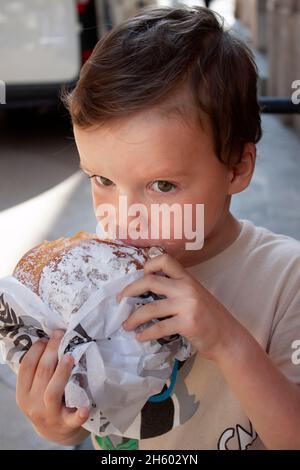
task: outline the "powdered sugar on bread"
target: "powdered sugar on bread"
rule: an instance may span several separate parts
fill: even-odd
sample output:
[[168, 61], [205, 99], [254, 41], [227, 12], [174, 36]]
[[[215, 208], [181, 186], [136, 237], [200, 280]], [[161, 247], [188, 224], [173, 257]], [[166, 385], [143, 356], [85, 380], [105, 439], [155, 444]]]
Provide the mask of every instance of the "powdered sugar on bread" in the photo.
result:
[[72, 237], [62, 238], [52, 241], [45, 241], [25, 254], [15, 268], [14, 275], [18, 280], [38, 295], [51, 308], [59, 312], [66, 321], [71, 314], [76, 312], [92, 293], [101, 287], [105, 282], [142, 268], [147, 260], [151, 255], [148, 248], [138, 248], [105, 240], [101, 240], [95, 235], [82, 231]]

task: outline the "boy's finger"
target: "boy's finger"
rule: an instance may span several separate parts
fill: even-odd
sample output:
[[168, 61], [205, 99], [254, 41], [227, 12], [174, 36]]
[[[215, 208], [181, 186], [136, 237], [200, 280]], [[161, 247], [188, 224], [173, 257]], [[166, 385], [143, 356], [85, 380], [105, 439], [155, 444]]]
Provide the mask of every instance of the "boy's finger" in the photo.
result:
[[144, 270], [145, 274], [158, 272], [161, 271], [171, 278], [174, 279], [179, 280], [183, 279], [187, 277], [187, 273], [182, 265], [174, 258], [168, 254], [162, 254], [151, 259], [147, 261], [144, 266]]
[[159, 322], [152, 326], [147, 328], [137, 335], [137, 339], [140, 341], [144, 341], [157, 340], [166, 336], [171, 336], [180, 333], [180, 325], [178, 321], [178, 316]]
[[64, 355], [59, 362], [53, 375], [47, 386], [43, 396], [45, 406], [49, 412], [54, 413], [60, 413], [63, 405], [63, 400], [64, 390], [70, 376], [74, 363], [74, 359], [69, 355]]
[[22, 396], [28, 394], [31, 388], [39, 361], [46, 347], [47, 343], [45, 340], [40, 340], [35, 342], [24, 356], [21, 362], [18, 373], [17, 377], [16, 394]]
[[161, 300], [156, 300], [140, 307], [130, 315], [128, 319], [122, 324], [123, 328], [127, 331], [133, 330], [140, 325], [149, 321], [153, 319], [162, 318], [175, 315], [177, 312], [176, 305], [169, 299], [163, 299]]
[[61, 340], [62, 336], [64, 335], [64, 331], [56, 330], [49, 340], [47, 345], [39, 361], [33, 381], [32, 386], [32, 393], [43, 394], [49, 382], [52, 377], [57, 365], [58, 359], [58, 350]]
[[176, 281], [168, 279], [168, 278], [154, 274], [146, 274], [146, 275], [133, 282], [127, 286], [118, 294], [117, 298], [119, 301], [124, 297], [132, 297], [139, 296], [149, 291], [151, 291], [158, 295], [163, 295], [169, 297], [176, 296], [178, 293], [178, 289], [176, 285]]
[[66, 425], [71, 428], [74, 429], [81, 427], [88, 418], [89, 414], [89, 412], [88, 408], [79, 408], [79, 409], [75, 411], [71, 409], [64, 407], [62, 413], [63, 419]]

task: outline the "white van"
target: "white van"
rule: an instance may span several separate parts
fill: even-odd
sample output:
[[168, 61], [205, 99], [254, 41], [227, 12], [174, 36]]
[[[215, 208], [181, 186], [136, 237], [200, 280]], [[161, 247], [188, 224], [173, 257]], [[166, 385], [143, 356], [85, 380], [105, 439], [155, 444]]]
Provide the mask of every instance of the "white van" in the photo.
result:
[[6, 94], [6, 104], [0, 106], [7, 108], [48, 105], [58, 100], [58, 94], [62, 84], [73, 85], [78, 77], [81, 66], [91, 52], [98, 38], [98, 33], [96, 25], [95, 2], [90, 0], [0, 0], [0, 81], [5, 84]]

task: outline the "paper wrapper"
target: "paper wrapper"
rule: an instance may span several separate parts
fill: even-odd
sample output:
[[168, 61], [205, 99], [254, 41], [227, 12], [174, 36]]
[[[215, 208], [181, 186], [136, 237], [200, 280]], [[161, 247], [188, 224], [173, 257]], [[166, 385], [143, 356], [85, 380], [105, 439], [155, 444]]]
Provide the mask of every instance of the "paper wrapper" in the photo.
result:
[[134, 331], [126, 332], [121, 325], [133, 311], [143, 304], [155, 300], [155, 293], [147, 297], [123, 298], [119, 304], [116, 300], [116, 294], [133, 281], [143, 276], [143, 269], [122, 276], [106, 283], [89, 297], [77, 312], [71, 315], [67, 323], [60, 314], [47, 306], [39, 297], [13, 277], [7, 277], [0, 280], [0, 362], [8, 364], [17, 373], [20, 361], [33, 343], [43, 336], [50, 336], [54, 329], [63, 329], [65, 333], [60, 345], [58, 355], [60, 359], [65, 353], [72, 354], [75, 362], [70, 378], [65, 388], [65, 402], [67, 407], [89, 407], [90, 415], [83, 427], [96, 434], [103, 436], [110, 434], [126, 435], [126, 431], [131, 425], [150, 396], [160, 393], [165, 383], [171, 375], [175, 359], [184, 361], [195, 352], [189, 342], [183, 337], [177, 335], [157, 341], [140, 342], [135, 337], [136, 332], [143, 329], [153, 322], [148, 322]]

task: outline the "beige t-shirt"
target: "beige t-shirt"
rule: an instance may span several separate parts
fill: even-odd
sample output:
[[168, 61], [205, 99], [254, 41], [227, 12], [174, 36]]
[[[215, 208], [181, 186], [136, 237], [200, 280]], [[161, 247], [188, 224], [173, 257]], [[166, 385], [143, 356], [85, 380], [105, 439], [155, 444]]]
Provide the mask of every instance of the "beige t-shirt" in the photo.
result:
[[[292, 346], [293, 341], [300, 340], [300, 242], [290, 237], [272, 232], [262, 227], [257, 227], [250, 220], [241, 219], [242, 227], [240, 234], [233, 243], [219, 254], [200, 264], [187, 268], [248, 330], [268, 353], [278, 368], [293, 382], [300, 383], [300, 364], [291, 358], [295, 350]], [[124, 437], [114, 436], [105, 439], [106, 448], [171, 449], [265, 449], [238, 401], [214, 363], [203, 358], [198, 353], [180, 365], [173, 393], [168, 399], [160, 403], [147, 403]], [[137, 436], [141, 437], [134, 441]]]

